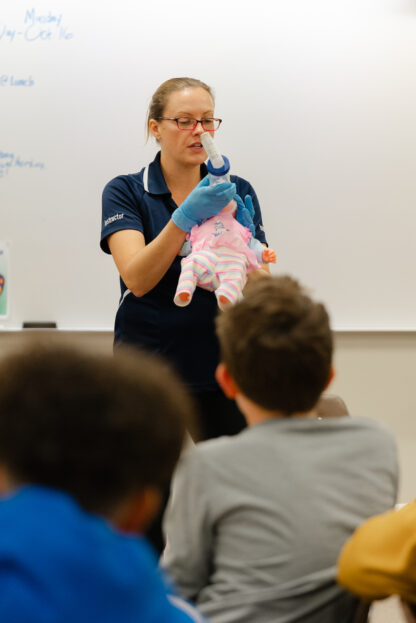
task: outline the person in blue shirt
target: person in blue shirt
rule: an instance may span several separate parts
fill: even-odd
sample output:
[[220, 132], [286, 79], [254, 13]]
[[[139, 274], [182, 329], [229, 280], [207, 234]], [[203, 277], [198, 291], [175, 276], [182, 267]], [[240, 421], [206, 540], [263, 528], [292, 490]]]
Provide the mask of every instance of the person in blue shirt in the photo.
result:
[[[180, 272], [180, 250], [190, 229], [204, 219], [217, 214], [235, 196], [239, 207], [237, 217], [244, 225], [251, 224], [254, 237], [266, 244], [259, 204], [254, 190], [247, 180], [231, 175], [231, 182], [209, 187], [205, 162], [207, 155], [199, 138], [203, 131], [215, 132], [222, 121], [215, 116], [213, 95], [209, 86], [193, 78], [174, 78], [163, 83], [153, 95], [149, 108], [147, 121], [148, 135], [155, 139], [160, 148], [154, 160], [138, 173], [118, 176], [107, 184], [103, 193], [101, 249], [112, 254], [120, 274], [121, 298], [115, 321], [115, 344], [126, 343], [138, 345], [152, 352], [161, 354], [171, 361], [193, 394], [200, 413], [200, 437], [205, 438], [238, 433], [245, 425], [244, 419], [236, 406], [224, 396], [215, 380], [215, 370], [218, 363], [218, 345], [214, 327], [217, 305], [215, 295], [198, 287], [190, 306], [178, 308], [173, 301]], [[247, 215], [253, 213], [252, 221]]]
[[192, 606], [177, 597], [158, 569], [155, 552], [141, 535], [156, 512], [164, 489], [179, 455], [192, 413], [188, 397], [181, 384], [166, 365], [138, 353], [119, 353], [115, 356], [100, 356], [57, 346], [35, 346], [0, 360], [0, 621], [10, 623], [181, 623], [202, 622], [202, 618]]

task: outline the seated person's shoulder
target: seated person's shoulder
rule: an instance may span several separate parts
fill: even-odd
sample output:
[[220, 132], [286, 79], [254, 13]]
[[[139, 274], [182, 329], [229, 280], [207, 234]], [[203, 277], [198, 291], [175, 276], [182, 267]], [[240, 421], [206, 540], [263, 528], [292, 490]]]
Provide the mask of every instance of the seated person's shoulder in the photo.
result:
[[211, 470], [216, 471], [229, 464], [233, 465], [244, 453], [248, 443], [247, 436], [243, 433], [249, 429], [245, 429], [241, 434], [230, 436], [224, 436], [217, 438], [199, 442], [190, 446], [183, 452], [179, 461], [179, 467], [190, 470], [195, 473], [199, 473], [207, 477]]

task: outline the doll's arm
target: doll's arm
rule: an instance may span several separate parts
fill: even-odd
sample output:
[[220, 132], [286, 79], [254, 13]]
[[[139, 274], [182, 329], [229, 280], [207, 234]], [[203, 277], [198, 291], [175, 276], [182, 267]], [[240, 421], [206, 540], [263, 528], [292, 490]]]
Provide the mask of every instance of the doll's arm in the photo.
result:
[[263, 251], [262, 258], [263, 263], [276, 263], [276, 252], [272, 249], [265, 247], [263, 247]]
[[194, 238], [197, 234], [199, 229], [199, 225], [195, 225], [188, 233], [184, 242], [179, 252], [178, 253], [179, 256], [184, 257], [190, 255], [192, 252], [192, 244], [191, 240], [194, 240]]
[[186, 239], [180, 250], [178, 254], [179, 256], [184, 257], [189, 255], [192, 251], [192, 245], [190, 241]]
[[249, 246], [255, 253], [257, 259], [259, 263], [276, 263], [276, 254], [273, 250], [266, 247], [258, 240], [253, 237], [249, 241]]

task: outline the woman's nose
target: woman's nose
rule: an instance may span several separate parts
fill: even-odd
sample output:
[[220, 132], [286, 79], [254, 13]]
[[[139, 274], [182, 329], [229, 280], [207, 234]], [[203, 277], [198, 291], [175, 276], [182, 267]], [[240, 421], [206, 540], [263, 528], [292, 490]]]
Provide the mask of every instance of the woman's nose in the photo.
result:
[[196, 126], [194, 129], [194, 133], [199, 134], [203, 134], [201, 133], [205, 132], [204, 127], [203, 129], [202, 123], [201, 121], [197, 121]]

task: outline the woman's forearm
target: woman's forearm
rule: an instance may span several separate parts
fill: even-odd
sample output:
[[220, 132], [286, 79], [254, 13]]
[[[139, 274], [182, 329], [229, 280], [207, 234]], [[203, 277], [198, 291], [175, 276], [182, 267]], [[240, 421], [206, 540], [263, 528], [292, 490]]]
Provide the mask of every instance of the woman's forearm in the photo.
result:
[[142, 233], [129, 231], [133, 236], [122, 235], [128, 232], [116, 232], [109, 240], [109, 246], [120, 274], [128, 289], [137, 297], [141, 297], [157, 285], [173, 262], [185, 240], [186, 233], [176, 226], [173, 221], [169, 222], [156, 238], [146, 245]]

